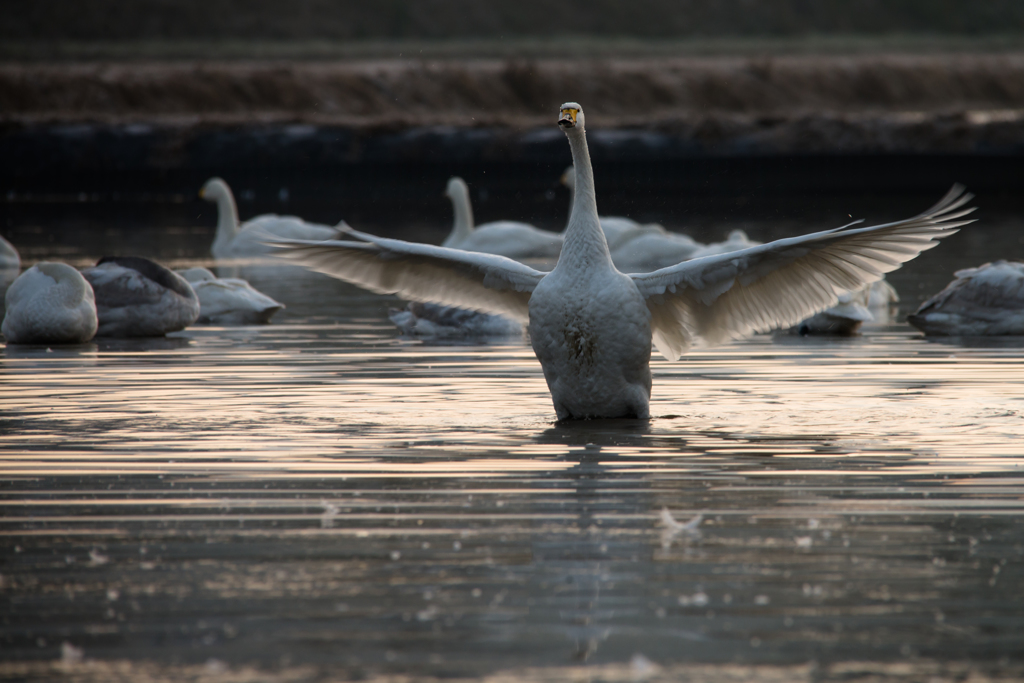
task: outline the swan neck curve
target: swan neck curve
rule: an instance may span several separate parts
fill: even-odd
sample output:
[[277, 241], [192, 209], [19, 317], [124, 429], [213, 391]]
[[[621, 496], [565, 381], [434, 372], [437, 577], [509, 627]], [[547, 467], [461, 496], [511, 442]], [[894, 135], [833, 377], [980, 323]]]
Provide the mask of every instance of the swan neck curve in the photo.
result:
[[460, 184], [449, 193], [454, 213], [454, 221], [452, 231], [441, 246], [455, 247], [461, 242], [469, 237], [474, 228], [474, 221], [471, 203], [469, 197], [468, 189], [464, 184]]
[[238, 233], [239, 221], [237, 207], [233, 195], [228, 187], [224, 186], [222, 192], [218, 193], [216, 200], [218, 211], [218, 221], [213, 249], [218, 250], [228, 247]]
[[573, 157], [575, 179], [573, 185], [573, 198], [569, 220], [559, 263], [580, 264], [584, 269], [597, 264], [612, 264], [607, 242], [598, 217], [594, 178], [584, 130], [566, 131]]

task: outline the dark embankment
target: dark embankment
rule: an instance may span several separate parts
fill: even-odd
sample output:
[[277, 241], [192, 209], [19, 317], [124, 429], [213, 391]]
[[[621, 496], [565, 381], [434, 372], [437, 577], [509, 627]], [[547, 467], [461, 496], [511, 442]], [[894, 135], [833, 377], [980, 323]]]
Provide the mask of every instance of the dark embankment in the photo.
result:
[[435, 192], [448, 174], [462, 174], [543, 193], [569, 160], [567, 146], [552, 122], [559, 102], [578, 99], [587, 110], [592, 152], [612, 190], [632, 182], [669, 183], [703, 193], [760, 193], [917, 188], [930, 193], [958, 179], [976, 189], [1016, 189], [1022, 181], [1015, 169], [1024, 150], [1024, 54], [1000, 55], [716, 58], [658, 60], [297, 63], [176, 63], [0, 66], [0, 174], [9, 198], [35, 193], [155, 192], [191, 194], [208, 175], [222, 175], [246, 182], [262, 196], [288, 185], [292, 194], [343, 186], [358, 199], [370, 194], [388, 202], [388, 185], [409, 188], [422, 178], [424, 191]]

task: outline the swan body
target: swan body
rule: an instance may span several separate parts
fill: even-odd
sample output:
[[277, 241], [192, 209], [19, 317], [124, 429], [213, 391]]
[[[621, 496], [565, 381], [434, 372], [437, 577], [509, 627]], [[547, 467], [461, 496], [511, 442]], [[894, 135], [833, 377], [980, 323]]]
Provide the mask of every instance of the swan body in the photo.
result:
[[539, 229], [529, 224], [512, 221], [498, 221], [474, 226], [473, 216], [468, 187], [460, 177], [454, 177], [449, 180], [445, 194], [452, 202], [454, 213], [453, 229], [441, 246], [468, 251], [502, 255], [515, 260], [557, 258], [562, 244], [562, 235]]
[[617, 248], [611, 252], [611, 257], [617, 269], [627, 273], [649, 272], [677, 264], [692, 258], [694, 254], [702, 245], [685, 235], [676, 233], [657, 233], [633, 234], [629, 239], [623, 240]]
[[209, 269], [198, 267], [176, 271], [191, 285], [200, 302], [200, 312], [196, 322], [223, 325], [268, 324], [272, 316], [285, 306], [255, 289], [245, 279], [227, 278], [217, 278]]
[[318, 240], [333, 239], [339, 237], [339, 231], [329, 226], [306, 222], [296, 216], [281, 216], [274, 214], [262, 214], [240, 225], [236, 204], [229, 186], [221, 178], [210, 178], [199, 192], [202, 198], [216, 203], [218, 208], [218, 221], [215, 238], [211, 251], [214, 257], [220, 259], [267, 255], [271, 250], [265, 243], [267, 239], [276, 238]]
[[434, 339], [471, 339], [493, 337], [510, 337], [522, 335], [523, 327], [519, 322], [500, 315], [494, 315], [457, 307], [412, 302], [404, 309], [389, 311], [389, 319], [406, 335]]
[[649, 364], [652, 345], [668, 358], [675, 360], [693, 344], [714, 344], [755, 331], [767, 331], [794, 323], [836, 303], [840, 293], [861, 288], [919, 254], [970, 221], [961, 219], [973, 210], [964, 206], [971, 198], [957, 185], [933, 208], [908, 220], [868, 227], [850, 225], [684, 262], [648, 273], [623, 274], [614, 267], [598, 217], [592, 169], [586, 143], [582, 107], [570, 102], [560, 108], [559, 122], [569, 141], [575, 165], [577, 195], [559, 259], [549, 273], [500, 256], [381, 238], [351, 231], [352, 241], [279, 241], [280, 256], [379, 293], [392, 293], [410, 299], [506, 315], [529, 324], [531, 340], [549, 386], [558, 419], [648, 417], [651, 376]]
[[7, 290], [5, 299], [6, 311], [1, 330], [8, 343], [19, 344], [75, 344], [87, 342], [96, 334], [98, 322], [93, 289], [79, 272], [67, 264], [52, 262], [39, 262], [20, 275]]
[[928, 335], [949, 336], [999, 335], [1024, 335], [1024, 263], [1000, 260], [977, 267], [956, 271], [954, 280], [945, 288], [922, 304], [914, 314], [908, 316], [908, 322]]
[[183, 277], [148, 259], [137, 257], [105, 257], [94, 267], [84, 270], [82, 274], [94, 289], [99, 323], [97, 337], [143, 337], [160, 336], [183, 329], [194, 322], [200, 314], [200, 302], [191, 286]]

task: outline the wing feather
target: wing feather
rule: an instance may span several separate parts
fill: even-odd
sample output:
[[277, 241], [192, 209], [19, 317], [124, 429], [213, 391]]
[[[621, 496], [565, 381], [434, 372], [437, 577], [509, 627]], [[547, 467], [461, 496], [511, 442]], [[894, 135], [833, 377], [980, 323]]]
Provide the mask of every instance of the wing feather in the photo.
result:
[[667, 358], [675, 359], [696, 342], [713, 344], [754, 331], [765, 331], [793, 324], [836, 303], [841, 293], [858, 289], [877, 280], [972, 221], [964, 219], [974, 208], [963, 208], [973, 197], [956, 184], [937, 204], [918, 216], [903, 221], [868, 227], [857, 227], [853, 224], [800, 237], [789, 238], [738, 251], [688, 261], [653, 272], [630, 275], [645, 298], [651, 312], [654, 343]]
[[393, 294], [409, 300], [459, 307], [511, 317], [522, 322], [528, 321], [528, 303], [533, 290], [545, 274], [521, 263], [499, 256], [377, 237], [349, 229], [345, 233], [362, 241], [332, 240], [328, 241], [288, 240], [268, 241], [277, 256], [378, 293]]

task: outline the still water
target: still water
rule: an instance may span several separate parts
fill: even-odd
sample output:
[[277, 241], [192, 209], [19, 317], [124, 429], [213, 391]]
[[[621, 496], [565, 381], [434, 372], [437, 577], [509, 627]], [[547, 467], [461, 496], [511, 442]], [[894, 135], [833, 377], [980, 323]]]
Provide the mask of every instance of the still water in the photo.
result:
[[[172, 674], [257, 680], [316, 680], [401, 674], [517, 680], [710, 680], [844, 680], [864, 674], [891, 681], [906, 675], [995, 675], [1024, 671], [1024, 366], [1020, 339], [927, 341], [903, 323], [871, 327], [850, 340], [764, 335], [690, 353], [678, 362], [654, 361], [653, 419], [557, 425], [542, 374], [527, 342], [517, 338], [444, 346], [399, 337], [386, 314], [399, 303], [293, 267], [243, 267], [252, 284], [289, 306], [269, 327], [196, 327], [158, 340], [102, 340], [71, 348], [5, 347], [0, 361], [0, 678], [146, 680]], [[1009, 215], [938, 247], [890, 278], [904, 298], [903, 313], [948, 281], [954, 269], [1020, 253], [1021, 220]], [[143, 253], [177, 267], [209, 263], [166, 248], [166, 232]], [[99, 255], [84, 246], [52, 253], [80, 265]], [[749, 221], [742, 226], [762, 240], [780, 226]], [[47, 240], [28, 248], [32, 260], [47, 256]]]

